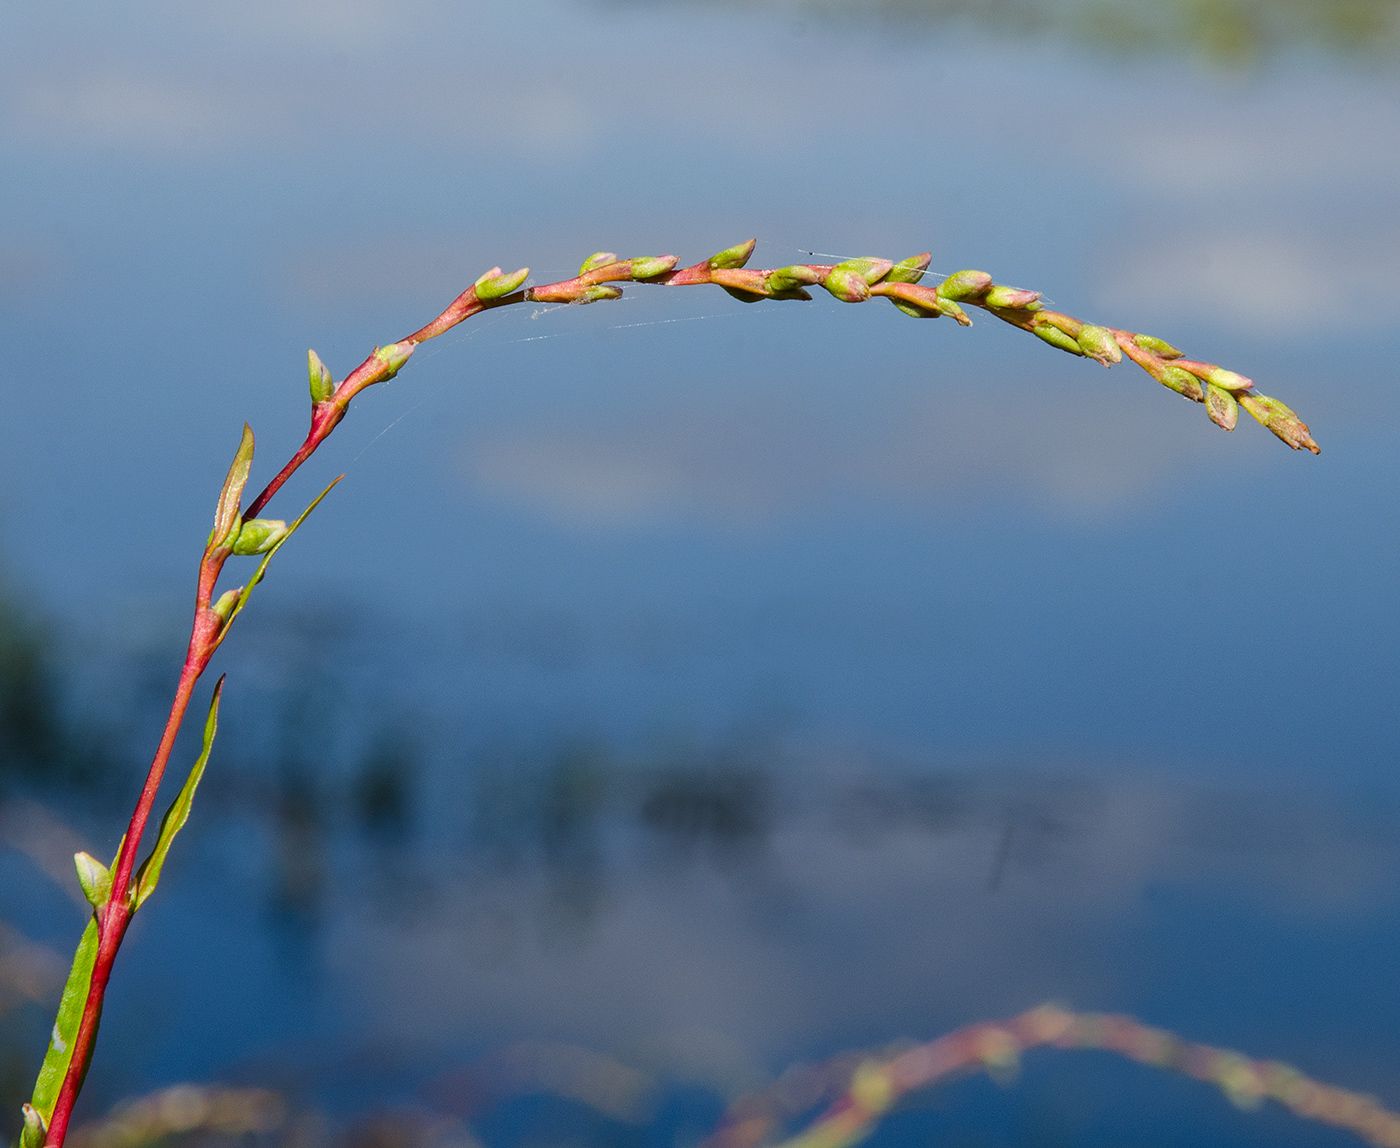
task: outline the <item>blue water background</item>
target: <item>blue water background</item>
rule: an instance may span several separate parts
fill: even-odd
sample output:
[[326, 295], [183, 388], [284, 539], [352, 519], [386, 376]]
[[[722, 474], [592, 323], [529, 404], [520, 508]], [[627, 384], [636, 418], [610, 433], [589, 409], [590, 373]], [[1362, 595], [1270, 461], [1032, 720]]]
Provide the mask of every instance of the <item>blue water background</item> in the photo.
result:
[[[675, 1100], [635, 1137], [692, 1140], [728, 1098], [793, 1062], [1015, 1012], [1048, 998], [1133, 1013], [1186, 1035], [1279, 1058], [1398, 1106], [1397, 571], [1396, 384], [1400, 92], [1391, 51], [1344, 53], [1306, 37], [1205, 56], [1188, 42], [1125, 44], [1054, 24], [1037, 30], [805, 5], [286, 1], [201, 12], [153, 1], [114, 8], [12, 7], [0, 43], [1, 522], [8, 596], [41, 621], [66, 722], [107, 751], [105, 782], [75, 792], [19, 781], [8, 800], [36, 801], [101, 854], [113, 851], [178, 667], [198, 550], [243, 419], [258, 433], [258, 476], [269, 475], [305, 433], [308, 345], [342, 378], [375, 344], [401, 338], [494, 264], [563, 279], [595, 248], [696, 259], [756, 235], [755, 265], [932, 250], [935, 272], [981, 267], [1077, 316], [1154, 334], [1247, 375], [1307, 419], [1324, 453], [1293, 453], [1246, 417], [1233, 435], [1126, 363], [1108, 373], [996, 322], [912, 322], [882, 303], [740, 304], [711, 289], [630, 288], [620, 303], [489, 313], [424, 347], [398, 378], [371, 391], [276, 504], [289, 518], [335, 474], [347, 477], [285, 550], [226, 653], [224, 728], [196, 819], [119, 963], [85, 1112], [175, 1080], [273, 1080], [340, 1119], [421, 1097], [434, 1074], [518, 1039], [569, 1041], [659, 1073]], [[1013, 1091], [967, 1081], [886, 1128], [887, 1142], [1103, 1142], [1155, 1128], [1140, 1142], [1341, 1141], [1280, 1116], [1241, 1115], [1201, 1087], [1096, 1060], [1041, 1057]], [[0, 917], [37, 942], [66, 953], [83, 921], [67, 891], [14, 848], [0, 862]], [[488, 1144], [623, 1136], [536, 1108], [476, 1128]], [[37, 1059], [36, 1019], [15, 1047]]]

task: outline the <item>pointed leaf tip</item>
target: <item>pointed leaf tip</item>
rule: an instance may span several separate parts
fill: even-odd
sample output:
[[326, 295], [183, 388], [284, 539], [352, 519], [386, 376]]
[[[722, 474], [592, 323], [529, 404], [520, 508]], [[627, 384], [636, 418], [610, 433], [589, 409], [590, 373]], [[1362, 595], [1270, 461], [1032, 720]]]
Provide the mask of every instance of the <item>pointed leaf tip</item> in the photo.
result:
[[208, 545], [212, 547], [222, 543], [237, 523], [241, 504], [241, 497], [248, 480], [255, 449], [254, 435], [249, 425], [245, 422], [240, 443], [220, 493], [214, 524]]

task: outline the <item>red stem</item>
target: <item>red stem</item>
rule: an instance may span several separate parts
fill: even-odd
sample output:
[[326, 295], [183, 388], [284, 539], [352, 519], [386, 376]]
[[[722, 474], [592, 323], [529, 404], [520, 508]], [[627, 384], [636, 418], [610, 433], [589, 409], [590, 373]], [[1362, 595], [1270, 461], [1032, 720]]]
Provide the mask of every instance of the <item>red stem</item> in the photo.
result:
[[126, 893], [139, 846], [180, 727], [196, 683], [208, 659], [196, 652], [192, 639], [190, 655], [186, 659], [164, 732], [132, 817], [116, 866], [111, 897], [99, 918], [99, 946], [72, 1057], [49, 1123], [46, 1148], [61, 1148], [94, 1045], [108, 980], [133, 911]]
[[[194, 624], [186, 658], [168, 720], [116, 863], [111, 898], [99, 915], [99, 948], [72, 1057], [47, 1133], [46, 1148], [61, 1148], [92, 1050], [111, 969], [132, 914], [129, 885], [139, 846], [195, 684], [220, 641], [224, 620], [210, 609], [213, 590], [229, 550], [207, 549], [200, 573]], [[458, 296], [437, 318], [394, 346], [403, 350], [398, 367], [417, 346], [483, 310], [529, 301], [588, 302], [588, 289], [605, 283], [632, 280], [633, 260], [605, 264], [571, 279], [486, 300], [478, 299], [475, 285]], [[314, 404], [310, 431], [294, 455], [242, 513], [245, 520], [255, 517], [343, 419], [351, 400], [364, 388], [393, 376], [397, 369], [380, 356], [378, 348], [337, 387], [332, 397]], [[708, 260], [688, 268], [671, 269], [638, 281], [671, 287], [715, 283], [755, 295], [772, 294], [766, 284], [771, 271], [716, 268]], [[1014, 325], [1032, 330], [1031, 312], [1023, 309], [991, 306], [970, 298], [969, 302]], [[1293, 447], [1317, 450], [1304, 425], [1288, 412], [1298, 429], [1291, 438], [1270, 422], [1270, 428]], [[876, 293], [922, 299], [931, 289], [888, 283]], [[1122, 337], [1128, 333], [1114, 331], [1115, 337], [1131, 358], [1146, 368], [1148, 355]], [[821, 277], [834, 270], [827, 265], [804, 265]], [[778, 297], [808, 297], [800, 293], [779, 293]], [[1079, 321], [1056, 315], [1079, 328]], [[1042, 321], [1053, 313], [1039, 312]]]

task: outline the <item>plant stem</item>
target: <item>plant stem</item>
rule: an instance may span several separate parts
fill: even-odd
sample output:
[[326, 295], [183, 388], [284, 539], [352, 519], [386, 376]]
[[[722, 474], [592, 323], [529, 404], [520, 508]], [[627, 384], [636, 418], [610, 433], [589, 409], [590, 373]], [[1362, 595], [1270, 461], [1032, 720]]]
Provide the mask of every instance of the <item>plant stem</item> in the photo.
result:
[[127, 892], [137, 852], [178, 733], [195, 685], [208, 658], [197, 658], [192, 650], [184, 665], [163, 734], [132, 817], [115, 866], [112, 895], [99, 917], [99, 947], [72, 1058], [49, 1124], [46, 1148], [61, 1148], [92, 1053], [107, 987], [115, 959], [133, 912]]
[[[1206, 401], [1211, 418], [1231, 430], [1238, 404], [1294, 449], [1318, 450], [1305, 424], [1284, 404], [1252, 391], [1252, 381], [1210, 364], [1187, 360], [1163, 341], [1116, 329], [1089, 326], [1068, 316], [1042, 309], [1036, 292], [996, 286], [984, 272], [963, 271], [934, 288], [917, 284], [930, 260], [928, 253], [896, 264], [882, 259], [855, 259], [836, 265], [798, 265], [772, 270], [743, 269], [756, 242], [751, 240], [682, 270], [673, 256], [620, 260], [604, 252], [591, 257], [572, 280], [519, 290], [529, 269], [503, 276], [496, 267], [459, 295], [438, 317], [403, 340], [376, 350], [326, 397], [313, 402], [311, 425], [303, 444], [239, 517], [235, 504], [217, 534], [255, 517], [343, 419], [353, 398], [363, 389], [394, 376], [419, 345], [483, 310], [527, 302], [583, 304], [621, 297], [620, 281], [666, 286], [717, 285], [743, 301], [811, 299], [803, 287], [820, 285], [843, 302], [862, 302], [881, 295], [915, 318], [948, 315], [964, 326], [971, 323], [958, 302], [977, 307], [1070, 353], [1092, 357], [1107, 367], [1125, 354], [1161, 383], [1195, 401]], [[212, 595], [233, 543], [212, 537], [201, 564], [191, 637], [171, 711], [116, 862], [110, 898], [98, 912], [99, 947], [74, 1048], [46, 1134], [45, 1148], [61, 1148], [94, 1046], [106, 989], [116, 955], [135, 910], [130, 880], [145, 829], [194, 687], [223, 637], [229, 617], [211, 608]], [[251, 432], [245, 428], [247, 454], [242, 475], [251, 459]], [[236, 504], [242, 486], [230, 498]]]

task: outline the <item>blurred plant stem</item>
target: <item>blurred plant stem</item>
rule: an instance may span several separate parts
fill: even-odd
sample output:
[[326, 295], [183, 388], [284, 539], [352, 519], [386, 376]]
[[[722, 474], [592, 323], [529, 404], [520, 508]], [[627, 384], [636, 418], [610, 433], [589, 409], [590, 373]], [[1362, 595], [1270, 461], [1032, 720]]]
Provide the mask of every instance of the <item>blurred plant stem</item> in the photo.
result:
[[[620, 298], [622, 281], [674, 286], [714, 284], [743, 302], [811, 299], [807, 287], [819, 286], [843, 302], [858, 303], [885, 296], [904, 314], [919, 318], [951, 317], [961, 325], [971, 325], [963, 305], [979, 308], [1065, 351], [1111, 366], [1127, 356], [1165, 386], [1205, 406], [1211, 420], [1231, 431], [1241, 406], [1294, 449], [1318, 450], [1307, 428], [1286, 405], [1255, 392], [1251, 380], [1213, 364], [1192, 361], [1158, 338], [1090, 324], [1041, 308], [1037, 292], [997, 285], [985, 272], [961, 271], [935, 286], [919, 285], [931, 258], [927, 253], [898, 262], [877, 258], [850, 259], [834, 265], [804, 264], [769, 270], [745, 269], [756, 243], [752, 239], [681, 270], [671, 255], [620, 260], [608, 251], [589, 256], [573, 279], [527, 289], [528, 268], [504, 275], [499, 267], [485, 273], [430, 323], [398, 342], [378, 348], [339, 384], [314, 351], [307, 352], [312, 422], [303, 444], [243, 512], [242, 500], [254, 457], [254, 436], [247, 425], [217, 502], [214, 523], [199, 566], [193, 625], [175, 696], [149, 772], [111, 869], [83, 852], [76, 856], [79, 880], [94, 912], [76, 955], [32, 1102], [26, 1106], [21, 1148], [61, 1148], [91, 1057], [113, 964], [133, 914], [154, 889], [171, 842], [185, 822], [214, 739], [222, 680], [214, 692], [201, 755], [162, 823], [154, 850], [138, 871], [135, 861], [194, 688], [275, 554], [330, 490], [329, 486], [293, 523], [257, 517], [274, 495], [341, 422], [356, 394], [394, 376], [420, 345], [482, 310], [528, 302], [583, 304]], [[261, 563], [245, 584], [214, 597], [225, 563], [233, 556], [261, 556]]]

